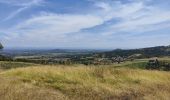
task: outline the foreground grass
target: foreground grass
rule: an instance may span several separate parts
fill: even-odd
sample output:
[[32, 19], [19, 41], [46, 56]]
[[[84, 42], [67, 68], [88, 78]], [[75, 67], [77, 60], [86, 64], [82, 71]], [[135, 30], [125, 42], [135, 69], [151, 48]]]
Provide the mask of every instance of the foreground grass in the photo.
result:
[[65, 100], [69, 99], [76, 100], [82, 99], [83, 100], [156, 100], [170, 100], [170, 73], [161, 71], [149, 71], [138, 69], [120, 68], [100, 66], [100, 67], [78, 65], [76, 66], [61, 66], [41, 66], [21, 68], [13, 69], [6, 71], [0, 72], [0, 99], [5, 100]]

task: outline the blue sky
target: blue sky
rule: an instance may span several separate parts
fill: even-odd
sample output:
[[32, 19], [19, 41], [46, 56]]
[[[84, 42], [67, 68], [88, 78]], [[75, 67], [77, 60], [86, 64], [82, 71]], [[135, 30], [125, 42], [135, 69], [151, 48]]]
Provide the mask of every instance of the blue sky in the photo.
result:
[[127, 48], [138, 48], [154, 46], [163, 45], [170, 45], [170, 0], [0, 0], [0, 40], [4, 45], [6, 47], [20, 47], [27, 48], [31, 47], [42, 48], [81, 48], [104, 49]]

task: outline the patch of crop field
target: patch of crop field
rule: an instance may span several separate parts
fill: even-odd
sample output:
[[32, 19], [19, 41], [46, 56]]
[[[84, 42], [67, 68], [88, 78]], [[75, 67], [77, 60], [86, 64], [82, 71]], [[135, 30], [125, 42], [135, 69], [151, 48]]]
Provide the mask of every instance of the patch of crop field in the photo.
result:
[[147, 67], [147, 62], [132, 62], [127, 64], [126, 64], [123, 66], [121, 67], [126, 67], [134, 69], [139, 69], [137, 68], [141, 69], [145, 69], [146, 65]]
[[168, 62], [170, 63], [170, 57], [163, 57], [158, 59], [161, 61]]
[[48, 66], [38, 65], [40, 66], [20, 68], [7, 70], [0, 73], [0, 79], [3, 81], [0, 81], [0, 99], [7, 100], [170, 100], [170, 73], [162, 71], [151, 71], [139, 69], [124, 68], [124, 67], [117, 68], [109, 66], [83, 66], [85, 65], [66, 66], [62, 65]]
[[19, 62], [14, 62], [10, 61], [12, 62], [8, 61], [0, 61], [0, 70], [2, 70], [14, 68], [24, 67], [31, 66], [35, 66], [36, 64], [29, 63]]
[[119, 64], [113, 64], [110, 66], [116, 67], [114, 68], [126, 67], [124, 68], [138, 69], [145, 69], [145, 68], [147, 65], [147, 61], [125, 61], [127, 62], [123, 62]]
[[[166, 56], [168, 57], [159, 57], [157, 58], [157, 57], [153, 57], [154, 60], [156, 58], [158, 59], [159, 60], [170, 60], [170, 57]], [[136, 59], [133, 61], [148, 61], [149, 59], [153, 59], [152, 58], [146, 58], [144, 59]]]

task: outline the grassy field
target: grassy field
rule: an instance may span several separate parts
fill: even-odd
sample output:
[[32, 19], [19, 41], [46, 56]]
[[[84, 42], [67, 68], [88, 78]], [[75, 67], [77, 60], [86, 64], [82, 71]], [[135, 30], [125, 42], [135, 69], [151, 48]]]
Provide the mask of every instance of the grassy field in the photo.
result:
[[[170, 100], [170, 72], [158, 71], [143, 70], [144, 62], [140, 61], [141, 62], [133, 62], [135, 63], [129, 62], [123, 63], [119, 65], [97, 66], [72, 65], [69, 66], [59, 65], [47, 66], [49, 65], [39, 65], [20, 63], [12, 63], [10, 68], [6, 69], [1, 69], [0, 76], [0, 100]], [[9, 63], [7, 62], [0, 62], [1, 63]], [[135, 65], [137, 67], [134, 69]], [[15, 66], [13, 69], [12, 66]], [[20, 67], [15, 67], [17, 66], [16, 65]]]
[[0, 68], [1, 70], [5, 70], [15, 68], [27, 67], [32, 66], [36, 66], [36, 64], [31, 63], [19, 62], [5, 61], [0, 61]]

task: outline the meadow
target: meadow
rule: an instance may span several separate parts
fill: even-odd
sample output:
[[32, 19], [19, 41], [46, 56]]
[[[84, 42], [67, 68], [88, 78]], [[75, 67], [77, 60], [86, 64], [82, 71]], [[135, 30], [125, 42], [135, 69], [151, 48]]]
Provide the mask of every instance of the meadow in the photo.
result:
[[[144, 70], [143, 67], [145, 63], [142, 61], [135, 62], [128, 62], [120, 64], [110, 65], [103, 65], [97, 66], [91, 65], [87, 66], [83, 65], [40, 65], [26, 63], [12, 62], [0, 62], [1, 69], [0, 72], [0, 100], [170, 100], [170, 72], [151, 70]], [[9, 68], [3, 68], [7, 66]]]

